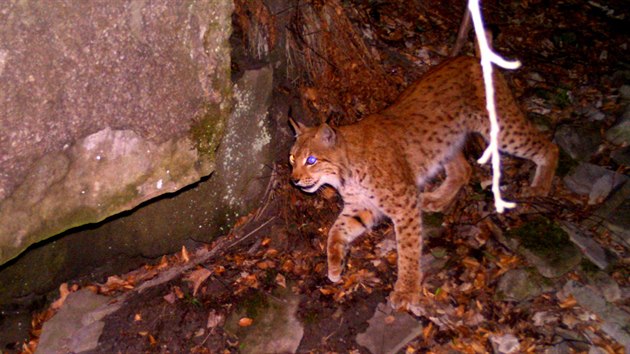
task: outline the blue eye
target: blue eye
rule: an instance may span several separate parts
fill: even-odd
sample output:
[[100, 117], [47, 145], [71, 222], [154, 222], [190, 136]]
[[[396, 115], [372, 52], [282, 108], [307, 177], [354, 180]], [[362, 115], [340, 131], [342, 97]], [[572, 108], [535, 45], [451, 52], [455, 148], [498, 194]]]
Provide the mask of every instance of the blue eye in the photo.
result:
[[317, 162], [317, 158], [311, 155], [312, 156], [309, 156], [306, 160], [306, 164], [309, 165], [313, 165]]

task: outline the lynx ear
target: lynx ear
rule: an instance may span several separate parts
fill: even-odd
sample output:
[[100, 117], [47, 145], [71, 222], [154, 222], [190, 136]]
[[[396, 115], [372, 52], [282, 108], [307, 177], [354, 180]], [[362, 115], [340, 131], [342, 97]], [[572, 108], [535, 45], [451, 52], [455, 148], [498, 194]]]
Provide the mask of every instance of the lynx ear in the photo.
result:
[[329, 124], [323, 123], [318, 129], [316, 136], [325, 146], [330, 147], [334, 146], [336, 142], [336, 133], [334, 129], [328, 125]]
[[301, 135], [305, 131], [307, 127], [304, 125], [300, 123], [292, 119], [294, 118], [289, 117], [289, 122], [295, 132], [296, 137], [297, 136]]

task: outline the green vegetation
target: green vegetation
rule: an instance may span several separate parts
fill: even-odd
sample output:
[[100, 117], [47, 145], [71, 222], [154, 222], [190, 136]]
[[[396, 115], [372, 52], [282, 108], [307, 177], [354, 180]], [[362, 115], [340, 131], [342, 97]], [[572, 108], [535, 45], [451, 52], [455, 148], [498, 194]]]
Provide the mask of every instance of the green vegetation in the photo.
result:
[[522, 246], [536, 253], [540, 256], [554, 258], [559, 255], [559, 250], [570, 243], [568, 236], [559, 226], [548, 219], [544, 217], [540, 216], [526, 223], [520, 227], [509, 231], [507, 234], [508, 237], [518, 239]]

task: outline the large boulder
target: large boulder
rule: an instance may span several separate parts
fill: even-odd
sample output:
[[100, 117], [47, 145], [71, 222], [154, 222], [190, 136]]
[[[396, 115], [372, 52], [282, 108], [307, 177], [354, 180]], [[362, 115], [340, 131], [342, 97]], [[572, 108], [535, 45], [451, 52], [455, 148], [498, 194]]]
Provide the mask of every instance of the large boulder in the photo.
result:
[[232, 105], [232, 84], [230, 80], [230, 50], [228, 41], [231, 31], [232, 3], [206, 0], [173, 2], [167, 0], [94, 3], [68, 0], [0, 3], [0, 158], [0, 264], [12, 259], [30, 245], [79, 225], [97, 222], [162, 194], [173, 192], [201, 179], [215, 170], [215, 153], [223, 134]]

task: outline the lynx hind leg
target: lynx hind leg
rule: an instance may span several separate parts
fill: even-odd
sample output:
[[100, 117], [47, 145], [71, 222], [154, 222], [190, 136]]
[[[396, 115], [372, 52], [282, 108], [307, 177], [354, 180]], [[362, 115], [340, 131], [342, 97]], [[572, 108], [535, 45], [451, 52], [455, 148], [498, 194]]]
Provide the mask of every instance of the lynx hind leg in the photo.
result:
[[[550, 190], [557, 165], [559, 152], [557, 146], [543, 136], [525, 116], [516, 103], [510, 92], [504, 92], [508, 89], [503, 85], [499, 85], [500, 90], [497, 91], [497, 106], [499, 107], [500, 127], [499, 146], [500, 150], [512, 155], [532, 160], [537, 166], [535, 176], [531, 185], [531, 189], [528, 195], [537, 196], [547, 196]], [[484, 134], [487, 140], [489, 136], [489, 126]]]
[[335, 222], [329, 232], [327, 243], [328, 279], [335, 283], [340, 281], [343, 268], [343, 261], [349, 244], [355, 239], [373, 226], [376, 220], [373, 212], [367, 209], [355, 209], [352, 205], [347, 203]]
[[446, 178], [440, 186], [436, 190], [422, 193], [422, 202], [421, 206], [422, 210], [436, 212], [443, 211], [454, 199], [462, 186], [468, 183], [471, 175], [472, 169], [460, 150], [449, 160], [444, 165], [446, 174]]

